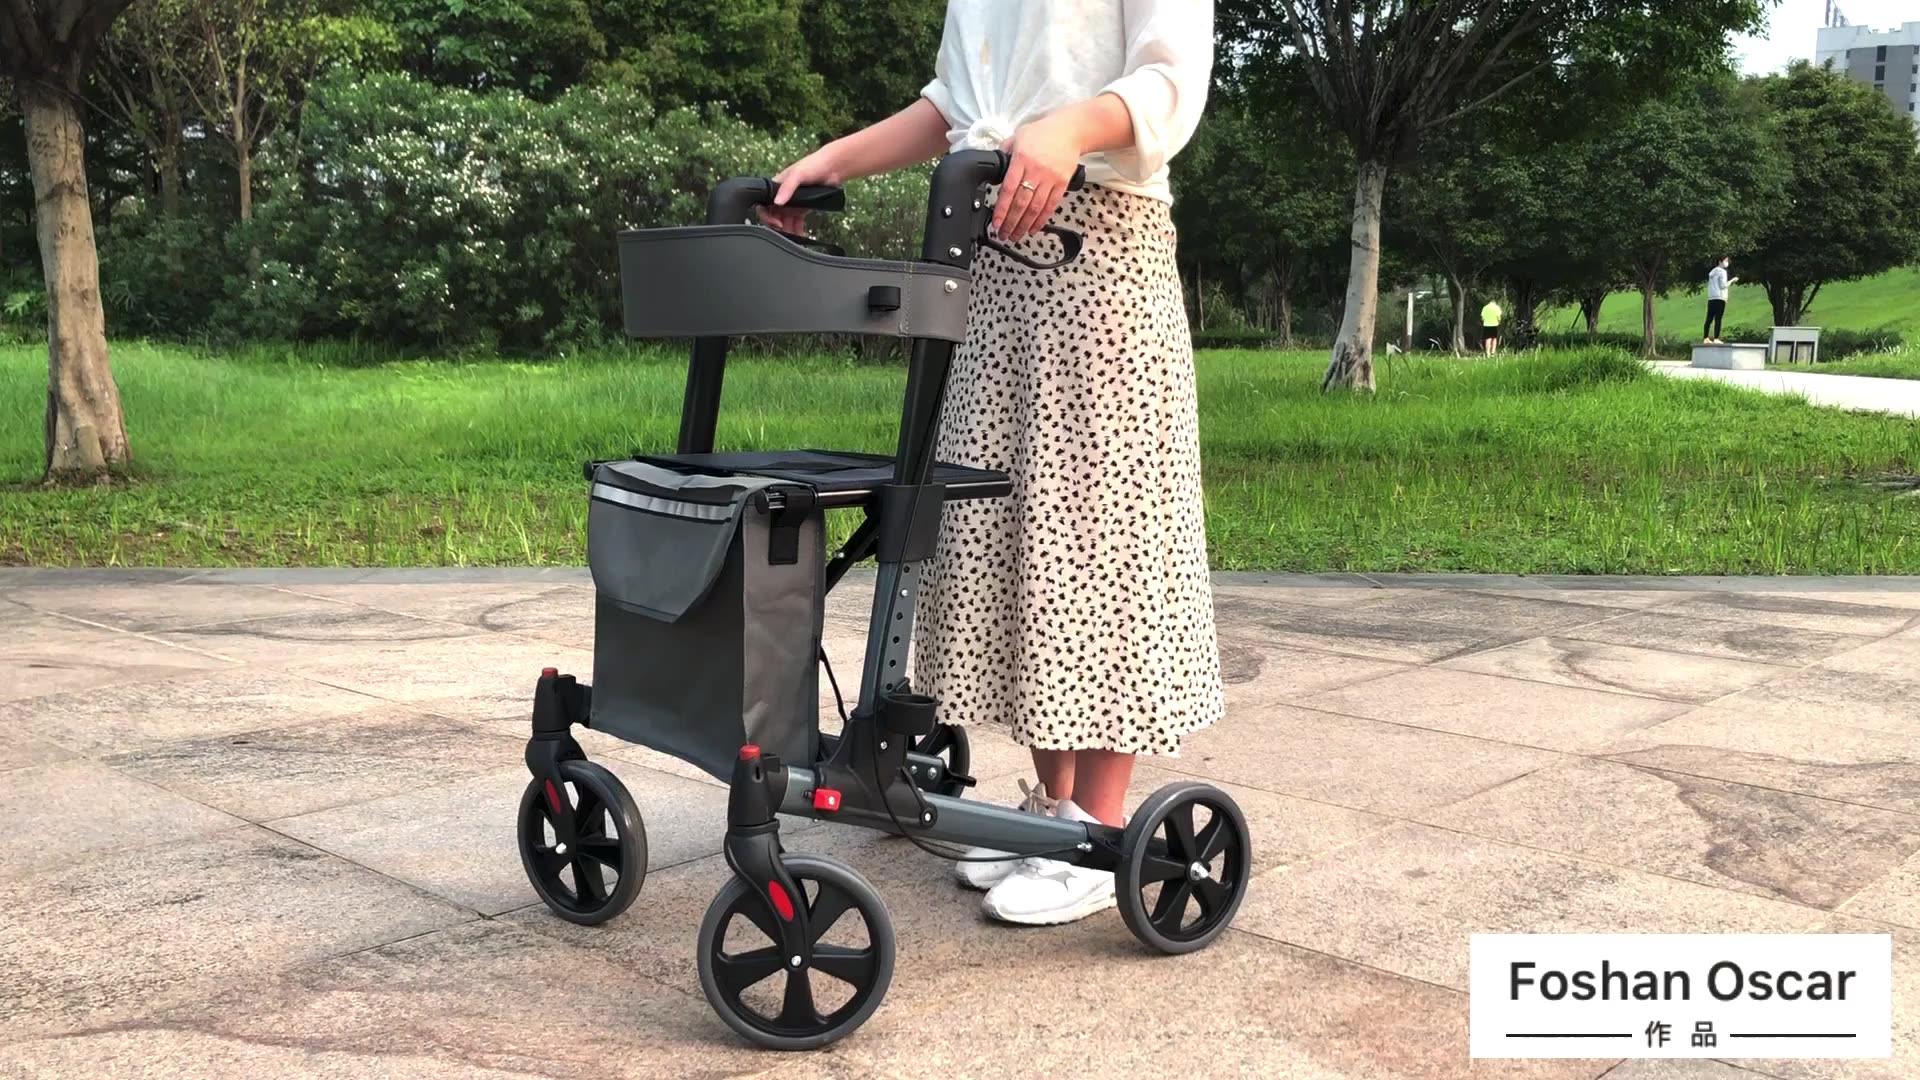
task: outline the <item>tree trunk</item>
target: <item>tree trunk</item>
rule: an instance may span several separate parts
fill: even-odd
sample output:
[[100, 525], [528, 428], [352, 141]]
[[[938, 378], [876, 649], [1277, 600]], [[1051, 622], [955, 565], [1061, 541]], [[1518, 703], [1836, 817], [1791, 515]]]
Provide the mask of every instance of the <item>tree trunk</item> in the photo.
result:
[[1525, 277], [1512, 277], [1508, 282], [1512, 311], [1508, 313], [1507, 328], [1511, 346], [1516, 349], [1531, 348], [1537, 339], [1537, 312], [1540, 305], [1538, 284], [1534, 279]]
[[1610, 292], [1603, 290], [1597, 290], [1582, 296], [1579, 302], [1580, 310], [1585, 320], [1587, 337], [1590, 342], [1596, 339], [1599, 333], [1599, 323], [1604, 304]]
[[1278, 344], [1281, 349], [1290, 349], [1294, 346], [1293, 327], [1293, 295], [1298, 274], [1297, 259], [1290, 256], [1276, 256], [1272, 261], [1272, 265], [1276, 288], [1279, 313], [1278, 320]]
[[1651, 357], [1656, 353], [1655, 291], [1651, 283], [1643, 280], [1640, 287], [1643, 303], [1643, 355]]
[[181, 210], [182, 184], [180, 161], [180, 137], [177, 129], [161, 134], [153, 150], [155, 168], [158, 176], [160, 205], [163, 216], [170, 219], [177, 218]]
[[1466, 349], [1465, 323], [1467, 302], [1467, 291], [1463, 283], [1452, 275], [1448, 275], [1448, 284], [1452, 307], [1451, 348], [1456, 356], [1464, 355]]
[[251, 179], [253, 164], [251, 149], [245, 142], [238, 142], [235, 147], [236, 169], [236, 180], [238, 187], [239, 211], [239, 220], [243, 223], [251, 222], [253, 215], [253, 201], [251, 189]]
[[129, 461], [130, 453], [119, 397], [110, 368], [99, 283], [98, 262], [84, 160], [85, 137], [78, 95], [21, 80], [17, 85], [27, 136], [29, 163], [35, 198], [35, 225], [45, 284], [49, 339], [49, 394], [45, 419], [46, 479], [50, 481], [92, 480]]
[[1372, 354], [1377, 319], [1378, 285], [1381, 251], [1382, 202], [1389, 169], [1384, 162], [1362, 161], [1357, 170], [1352, 229], [1350, 269], [1341, 325], [1322, 386], [1323, 393], [1335, 387], [1372, 391], [1375, 387]]

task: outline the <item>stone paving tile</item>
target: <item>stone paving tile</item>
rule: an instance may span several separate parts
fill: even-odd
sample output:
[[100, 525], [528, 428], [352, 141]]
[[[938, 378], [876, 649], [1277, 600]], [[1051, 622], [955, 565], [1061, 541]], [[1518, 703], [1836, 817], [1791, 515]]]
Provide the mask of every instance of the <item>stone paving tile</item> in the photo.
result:
[[1484, 837], [1830, 910], [1894, 870], [1920, 847], [1920, 817], [1686, 775], [1658, 772], [1605, 761], [1576, 760], [1543, 770], [1420, 817], [1425, 822]]
[[30, 732], [82, 754], [101, 757], [188, 740], [232, 735], [349, 715], [381, 705], [379, 700], [275, 670], [229, 666], [215, 672], [105, 687], [0, 705], [0, 730]]
[[1381, 602], [1366, 606], [1368, 614], [1475, 628], [1487, 633], [1513, 637], [1523, 637], [1568, 630], [1621, 616], [1621, 612], [1614, 608], [1555, 600], [1524, 593], [1483, 592], [1460, 589], [1420, 589], [1403, 591]]
[[[167, 1075], [244, 1080], [269, 1076], [302, 1076], [456, 1078], [744, 1077], [764, 1072], [770, 1056], [724, 1036], [705, 1003], [635, 975], [593, 952], [496, 924], [473, 923], [290, 970], [142, 1020], [0, 1047], [0, 1074], [117, 1076]], [[832, 1052], [806, 1058], [808, 1076], [867, 1076]]]
[[13, 616], [0, 635], [0, 704], [103, 686], [157, 680], [192, 672], [232, 667], [230, 661], [144, 637], [37, 613], [27, 617]]
[[1612, 588], [1550, 588], [1542, 586], [1526, 593], [1535, 598], [1607, 608], [1641, 610], [1663, 607], [1697, 594], [1677, 590]]
[[294, 591], [375, 610], [503, 632], [530, 632], [560, 624], [583, 625], [591, 630], [594, 613], [593, 592], [568, 585], [509, 585], [489, 583], [382, 584], [301, 585]]
[[1237, 636], [1263, 643], [1407, 663], [1428, 663], [1506, 640], [1492, 630], [1377, 614], [1370, 605], [1354, 610], [1300, 606], [1276, 608], [1236, 630]]
[[243, 822], [216, 810], [86, 760], [72, 760], [9, 771], [0, 785], [0, 820], [8, 824], [0, 833], [0, 883], [64, 865], [106, 858], [112, 851], [198, 836], [236, 828]]
[[291, 665], [324, 663], [345, 653], [478, 639], [483, 632], [473, 627], [323, 601], [311, 601], [326, 606], [297, 614], [205, 624], [157, 633], [162, 640], [239, 661]]
[[1690, 709], [1686, 704], [1467, 672], [1422, 668], [1304, 699], [1301, 704], [1312, 708], [1439, 731], [1567, 752], [1590, 752], [1620, 735], [1674, 717]]
[[1864, 596], [1858, 603], [1798, 594], [1717, 593], [1700, 595], [1663, 607], [1662, 612], [1682, 616], [1766, 624], [1806, 630], [1877, 637], [1893, 634], [1911, 625], [1919, 614], [1912, 608], [1894, 605], [1881, 605]]
[[1275, 585], [1253, 586], [1216, 585], [1212, 592], [1218, 620], [1224, 624], [1261, 620], [1277, 608], [1295, 606], [1320, 607], [1351, 610], [1376, 604], [1412, 591], [1365, 585], [1354, 587], [1324, 587]]
[[1627, 735], [1604, 750], [1605, 757], [1621, 763], [1754, 785], [1920, 815], [1920, 748], [1909, 738], [1822, 722], [1799, 723], [1755, 715], [1723, 704], [1695, 711], [1675, 720]]
[[32, 1036], [100, 1027], [213, 993], [244, 980], [469, 921], [470, 915], [386, 878], [251, 826], [204, 838], [127, 852], [111, 859], [57, 862], [32, 877], [0, 881], [0, 1002], [0, 1044]]
[[1764, 1075], [1726, 1062], [1703, 1059], [1638, 1059], [1625, 1061], [1605, 1075], [1606, 1080], [1755, 1080]]
[[1268, 643], [1239, 633], [1223, 631], [1218, 638], [1223, 679], [1230, 706], [1249, 706], [1294, 699], [1407, 670], [1407, 665]]
[[[1895, 925], [1914, 930], [1920, 930], [1920, 855], [1912, 856], [1898, 868], [1845, 903], [1839, 910], [1844, 914]], [[1920, 1008], [1920, 997], [1914, 1001], [1914, 1008]]]
[[1583, 688], [1704, 704], [1768, 680], [1789, 677], [1797, 668], [1714, 657], [1584, 641], [1560, 637], [1544, 637], [1443, 661], [1441, 667]]
[[107, 765], [197, 801], [255, 822], [298, 815], [411, 791], [513, 766], [521, 761], [525, 742], [485, 733], [483, 728], [392, 705], [322, 722], [168, 745], [105, 759]]
[[1284, 706], [1272, 706], [1246, 715], [1232, 715], [1216, 726], [1188, 736], [1178, 768], [1182, 771], [1326, 803], [1401, 817], [1452, 802], [1561, 760], [1556, 753], [1416, 728]]
[[1582, 860], [1416, 824], [1400, 824], [1368, 840], [1365, 859], [1335, 853], [1288, 871], [1275, 871], [1257, 880], [1234, 924], [1241, 929], [1462, 991], [1468, 984], [1468, 942], [1473, 933], [1799, 933], [1816, 923], [1823, 913], [1800, 905]]
[[1920, 736], [1920, 709], [1913, 704], [1920, 700], [1920, 669], [1897, 666], [1897, 660], [1888, 656], [1885, 666], [1867, 670], [1840, 670], [1830, 661], [1805, 668], [1713, 703], [1716, 707], [1732, 710], [1748, 716], [1799, 724], [1842, 725], [1891, 733], [1908, 738]]
[[10, 731], [4, 724], [0, 724], [0, 772], [26, 768], [63, 761], [73, 757], [67, 750], [53, 744]]
[[[489, 916], [513, 910], [537, 899], [522, 867], [515, 839], [517, 808], [530, 780], [524, 764], [456, 782], [269, 823], [273, 829]], [[726, 831], [726, 789], [630, 767], [617, 772], [639, 807], [648, 842], [650, 868], [657, 869], [718, 853]], [[787, 833], [805, 832], [808, 822], [785, 823]]]
[[154, 632], [265, 618], [294, 618], [311, 615], [321, 618], [341, 613], [343, 604], [256, 585], [155, 584], [99, 588], [53, 586], [23, 589], [11, 594], [12, 600], [45, 612], [63, 614], [123, 630]]
[[1868, 637], [1758, 623], [1671, 615], [1662, 610], [1633, 613], [1564, 634], [1582, 640], [1692, 653], [1772, 664], [1807, 664], [1854, 649], [1871, 641]]
[[509, 718], [530, 723], [532, 696], [542, 668], [553, 666], [591, 681], [592, 655], [514, 635], [484, 634], [455, 641], [433, 641], [411, 646], [382, 646], [356, 650], [330, 650], [285, 668], [303, 677], [387, 700], [407, 703], [454, 719], [484, 721]]

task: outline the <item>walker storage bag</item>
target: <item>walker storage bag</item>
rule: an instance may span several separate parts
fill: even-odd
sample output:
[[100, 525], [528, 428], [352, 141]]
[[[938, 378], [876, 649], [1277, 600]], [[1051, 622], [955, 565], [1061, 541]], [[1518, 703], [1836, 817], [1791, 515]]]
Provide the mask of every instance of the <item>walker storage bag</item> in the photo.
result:
[[819, 659], [825, 603], [823, 515], [791, 481], [668, 468], [631, 460], [594, 464], [588, 522], [588, 558], [597, 596], [594, 671], [590, 727], [689, 761], [717, 777], [728, 777], [742, 745], [750, 742], [786, 761], [810, 767], [816, 759]]

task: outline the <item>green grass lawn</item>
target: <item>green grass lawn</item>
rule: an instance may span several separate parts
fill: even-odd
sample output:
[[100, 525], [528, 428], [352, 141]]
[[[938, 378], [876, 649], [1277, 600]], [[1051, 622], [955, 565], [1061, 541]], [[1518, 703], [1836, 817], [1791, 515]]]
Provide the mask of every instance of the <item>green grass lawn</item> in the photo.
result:
[[[1920, 267], [1908, 267], [1858, 281], [1829, 284], [1822, 288], [1805, 320], [1810, 325], [1854, 331], [1895, 330], [1911, 340], [1920, 339]], [[1655, 301], [1656, 324], [1660, 335], [1688, 339], [1697, 338], [1704, 321], [1706, 301], [1703, 293], [1676, 292]], [[1763, 289], [1754, 285], [1742, 284], [1732, 287], [1725, 321], [1732, 341], [1734, 327], [1760, 331], [1772, 326], [1772, 311]], [[1642, 328], [1641, 298], [1638, 293], [1616, 293], [1603, 304], [1600, 326], [1601, 332], [1640, 335]], [[1540, 324], [1548, 332], [1585, 331], [1577, 309], [1565, 308], [1549, 311]], [[1741, 274], [1736, 261], [1734, 276]], [[1705, 271], [1700, 276], [1704, 287]]]
[[[1206, 353], [1199, 359], [1210, 538], [1218, 569], [1675, 573], [1920, 572], [1920, 498], [1905, 494], [1920, 471], [1920, 424], [1833, 412], [1709, 383], [1652, 377], [1621, 353], [1590, 351], [1482, 361], [1396, 358], [1383, 366], [1375, 398], [1319, 395], [1320, 353]], [[671, 444], [685, 361], [667, 353], [537, 363], [416, 361], [344, 369], [273, 356], [213, 357], [123, 343], [114, 352], [137, 462], [130, 484], [80, 490], [37, 489], [46, 364], [40, 348], [0, 348], [0, 482], [0, 564], [365, 565], [579, 564], [584, 556], [582, 460]], [[891, 450], [903, 371], [822, 361], [739, 361], [730, 372], [721, 443], [737, 447], [821, 446]]]
[[1807, 364], [1783, 364], [1769, 365], [1777, 369], [1817, 373], [1920, 380], [1920, 341], [1900, 349], [1854, 356], [1843, 360], [1820, 363], [1816, 366]]

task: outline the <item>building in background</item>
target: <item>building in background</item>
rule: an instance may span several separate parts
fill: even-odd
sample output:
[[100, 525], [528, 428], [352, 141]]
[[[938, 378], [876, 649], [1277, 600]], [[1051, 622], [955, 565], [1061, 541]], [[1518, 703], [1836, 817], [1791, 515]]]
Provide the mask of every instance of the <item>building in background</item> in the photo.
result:
[[1816, 63], [1823, 65], [1831, 62], [1834, 69], [1884, 92], [1898, 112], [1911, 117], [1920, 117], [1920, 22], [1907, 22], [1898, 30], [1876, 31], [1868, 27], [1845, 24], [1845, 18], [1834, 9], [1829, 18], [1830, 25], [1818, 30]]

